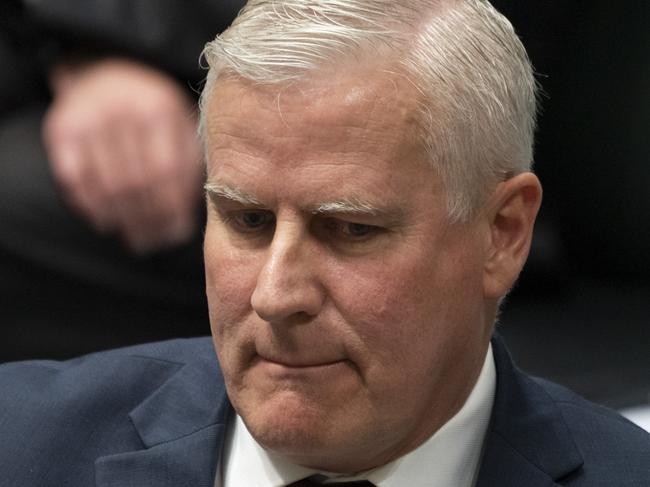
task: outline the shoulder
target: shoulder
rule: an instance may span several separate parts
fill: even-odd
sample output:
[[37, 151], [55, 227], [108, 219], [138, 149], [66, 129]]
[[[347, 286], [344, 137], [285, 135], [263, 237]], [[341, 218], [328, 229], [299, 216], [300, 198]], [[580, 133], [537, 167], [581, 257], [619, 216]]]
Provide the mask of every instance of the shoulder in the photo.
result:
[[559, 385], [540, 378], [530, 378], [542, 388], [559, 410], [578, 450], [581, 454], [584, 462], [580, 474], [576, 479], [575, 485], [583, 486], [643, 486], [650, 485], [650, 434], [612, 410], [589, 401]]
[[78, 404], [86, 398], [97, 402], [102, 400], [102, 394], [109, 394], [115, 400], [126, 400], [134, 396], [143, 396], [149, 393], [181, 368], [190, 366], [218, 371], [218, 365], [210, 338], [174, 340], [128, 347], [96, 353], [65, 361], [38, 360], [0, 364], [0, 389], [6, 392], [0, 399], [2, 414], [12, 411], [11, 406], [18, 406], [22, 409], [50, 407], [72, 402]]
[[[597, 444], [608, 444], [609, 449], [616, 450], [624, 454], [630, 449], [629, 453], [640, 452], [640, 447], [644, 447], [643, 453], [646, 463], [650, 464], [650, 434], [611, 409], [591, 402], [560, 385], [540, 378], [531, 378], [534, 382], [541, 386], [561, 411], [569, 428], [573, 431], [575, 439], [588, 438]], [[648, 470], [650, 474], [650, 466]]]
[[[14, 387], [27, 388], [34, 386], [47, 386], [54, 391], [59, 385], [63, 388], [61, 392], [72, 392], [64, 387], [67, 379], [76, 381], [70, 385], [74, 390], [85, 384], [92, 384], [100, 388], [107, 384], [99, 379], [110, 379], [109, 384], [116, 382], [121, 383], [125, 380], [136, 379], [154, 373], [156, 369], [173, 370], [190, 363], [199, 364], [204, 362], [208, 365], [216, 362], [210, 339], [202, 338], [173, 340], [134, 346], [94, 353], [66, 361], [40, 360], [7, 363], [0, 365], [0, 383], [5, 389]], [[50, 382], [56, 378], [57, 382]]]
[[152, 394], [178, 372], [190, 369], [192, 373], [185, 373], [187, 382], [209, 380], [220, 384], [222, 379], [210, 338], [176, 340], [129, 347], [96, 353], [65, 361], [39, 360], [0, 364], [0, 416], [1, 434], [6, 438], [14, 434], [21, 436], [32, 430], [35, 437], [56, 434], [54, 425], [69, 423], [79, 425], [73, 418], [84, 418], [87, 424], [97, 425], [109, 422], [118, 415], [124, 417], [137, 405]]
[[39, 368], [57, 370], [73, 369], [80, 366], [87, 367], [106, 362], [112, 362], [135, 357], [153, 360], [160, 360], [181, 363], [185, 363], [199, 360], [206, 355], [214, 354], [210, 336], [186, 339], [176, 339], [142, 344], [96, 352], [67, 360], [30, 360], [0, 364], [0, 372], [7, 370], [19, 370], [27, 368]]
[[530, 376], [515, 367], [505, 346], [497, 335], [492, 342], [497, 373], [497, 383], [490, 427], [486, 439], [485, 457], [482, 466], [483, 482], [480, 487], [499, 484], [537, 486], [554, 484], [549, 481], [572, 487], [650, 487], [650, 435], [614, 411], [592, 403], [563, 387], [543, 379]]
[[184, 366], [191, 365], [202, 368], [219, 369], [210, 338], [202, 338], [173, 340], [134, 346], [94, 353], [66, 361], [38, 360], [0, 364], [0, 388], [5, 391], [13, 391], [13, 394], [4, 394], [1, 402], [10, 402], [20, 400], [29, 406], [34, 401], [44, 401], [51, 403], [61, 400], [78, 400], [83, 396], [97, 397], [98, 393], [105, 390], [114, 394], [122, 389], [125, 393], [132, 387], [142, 382], [148, 383], [150, 389]]
[[91, 485], [95, 460], [104, 455], [138, 450], [146, 446], [147, 440], [163, 431], [179, 430], [174, 414], [179, 410], [184, 414], [193, 408], [206, 410], [205, 414], [187, 413], [204, 424], [213, 423], [211, 406], [217, 413], [226, 400], [223, 380], [210, 337], [155, 343], [95, 353], [68, 361], [33, 361], [9, 363], [0, 366], [0, 437], [0, 477], [9, 480], [7, 485]]

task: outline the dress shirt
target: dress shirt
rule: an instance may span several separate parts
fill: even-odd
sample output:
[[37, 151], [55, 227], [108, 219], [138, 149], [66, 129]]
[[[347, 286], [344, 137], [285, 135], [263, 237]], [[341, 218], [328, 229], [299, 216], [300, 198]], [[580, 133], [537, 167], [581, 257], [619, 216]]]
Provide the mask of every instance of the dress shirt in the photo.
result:
[[222, 459], [223, 470], [218, 472], [215, 487], [281, 487], [314, 474], [325, 474], [332, 483], [357, 480], [368, 480], [378, 487], [472, 487], [475, 483], [479, 468], [484, 438], [489, 424], [496, 386], [496, 371], [490, 344], [478, 380], [461, 409], [425, 442], [413, 451], [387, 464], [359, 474], [353, 477], [325, 472], [320, 472], [291, 463], [282, 457], [264, 449], [253, 438], [238, 415], [231, 421]]

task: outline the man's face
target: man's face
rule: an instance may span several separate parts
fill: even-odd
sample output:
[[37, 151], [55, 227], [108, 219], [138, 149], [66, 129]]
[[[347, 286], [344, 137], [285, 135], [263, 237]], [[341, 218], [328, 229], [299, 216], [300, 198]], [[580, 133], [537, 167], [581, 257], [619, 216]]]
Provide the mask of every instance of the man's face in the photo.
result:
[[482, 286], [487, 237], [484, 223], [452, 224], [447, 221], [444, 190], [414, 138], [415, 95], [406, 81], [384, 74], [361, 72], [306, 81], [287, 88], [260, 86], [237, 79], [220, 80], [212, 93], [207, 119], [209, 209], [205, 241], [206, 280], [212, 332], [231, 401], [255, 438], [265, 447], [300, 464], [340, 472], [361, 471], [387, 462], [420, 445], [460, 408], [475, 381], [484, 359], [493, 319], [486, 310]]

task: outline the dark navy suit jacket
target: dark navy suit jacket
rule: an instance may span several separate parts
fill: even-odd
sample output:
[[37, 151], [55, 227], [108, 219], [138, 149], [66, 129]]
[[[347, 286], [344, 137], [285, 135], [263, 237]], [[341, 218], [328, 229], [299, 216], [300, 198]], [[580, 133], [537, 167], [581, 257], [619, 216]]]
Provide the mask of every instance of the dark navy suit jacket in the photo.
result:
[[[221, 453], [226, 425], [232, 412], [210, 338], [157, 343], [100, 353], [65, 362], [40, 361], [6, 364], [0, 367], [0, 486], [5, 487], [212, 487]], [[527, 376], [514, 367], [502, 343], [496, 338], [493, 343], [497, 373], [497, 391], [477, 487], [650, 487], [650, 436], [613, 412], [590, 403], [557, 385]]]

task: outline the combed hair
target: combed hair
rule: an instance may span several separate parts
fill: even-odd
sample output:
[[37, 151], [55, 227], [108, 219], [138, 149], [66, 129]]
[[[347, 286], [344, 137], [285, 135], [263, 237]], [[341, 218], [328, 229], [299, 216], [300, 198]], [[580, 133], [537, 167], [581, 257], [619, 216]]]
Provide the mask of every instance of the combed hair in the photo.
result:
[[229, 29], [206, 46], [204, 55], [210, 67], [201, 102], [203, 132], [208, 98], [217, 79], [224, 73], [237, 75], [257, 83], [270, 84], [294, 83], [323, 68], [340, 65], [342, 61], [368, 59], [386, 55], [387, 60], [394, 59], [399, 71], [413, 84], [419, 94], [419, 112], [420, 137], [432, 165], [438, 171], [445, 187], [450, 218], [456, 221], [468, 220], [476, 212], [488, 191], [498, 182], [530, 169], [532, 164], [536, 111], [536, 83], [527, 54], [509, 21], [484, 0], [250, 0]]

